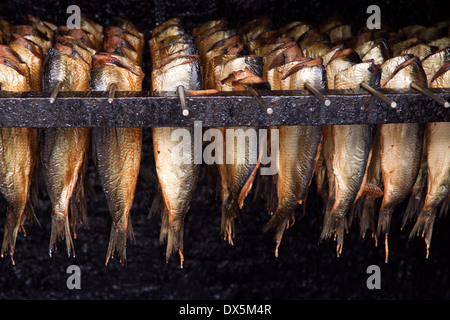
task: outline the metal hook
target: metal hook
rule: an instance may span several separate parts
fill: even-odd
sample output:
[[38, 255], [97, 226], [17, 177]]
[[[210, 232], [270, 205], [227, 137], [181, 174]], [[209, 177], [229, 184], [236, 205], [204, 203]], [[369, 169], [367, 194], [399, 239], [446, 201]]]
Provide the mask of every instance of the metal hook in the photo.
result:
[[376, 90], [365, 83], [361, 83], [360, 86], [364, 89], [368, 91], [389, 105], [393, 108], [396, 108], [398, 103], [388, 97], [382, 93]]
[[184, 86], [180, 85], [177, 88], [177, 93], [181, 104], [183, 117], [184, 116], [188, 116], [189, 115], [189, 111], [187, 107], [186, 99], [185, 94], [185, 90]]
[[62, 81], [58, 81], [56, 85], [53, 90], [49, 99], [50, 103], [54, 103], [58, 94], [62, 87], [63, 83]]
[[244, 86], [257, 100], [262, 107], [266, 110], [267, 114], [272, 114], [273, 112], [273, 111], [272, 107], [269, 106], [266, 101], [263, 100], [259, 94], [252, 86], [248, 84], [244, 84]]
[[436, 95], [426, 88], [420, 86], [413, 82], [412, 84], [411, 82], [411, 87], [417, 90], [426, 95], [434, 100], [438, 103], [442, 105], [446, 108], [448, 108], [450, 107], [450, 103], [444, 99]]
[[108, 102], [111, 104], [113, 102], [115, 94], [117, 87], [117, 83], [111, 83], [108, 89], [109, 92], [108, 97]]
[[313, 93], [313, 94], [325, 104], [325, 106], [330, 106], [331, 104], [331, 100], [330, 100], [316, 89], [316, 88], [310, 85], [309, 83], [305, 83], [304, 87]]

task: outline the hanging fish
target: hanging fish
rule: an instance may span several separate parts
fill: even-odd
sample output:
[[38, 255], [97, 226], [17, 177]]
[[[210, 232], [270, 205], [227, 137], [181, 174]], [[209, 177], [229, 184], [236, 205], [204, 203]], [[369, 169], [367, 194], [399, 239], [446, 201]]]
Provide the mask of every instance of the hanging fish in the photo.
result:
[[[183, 254], [184, 244], [183, 240], [185, 216], [189, 210], [197, 184], [200, 164], [194, 163], [194, 154], [193, 127], [176, 128], [172, 127], [153, 127], [152, 132], [155, 162], [159, 185], [164, 203], [161, 226], [160, 241], [167, 239], [166, 256], [167, 262], [173, 252], [178, 252], [180, 257], [180, 264], [183, 268], [184, 258]], [[190, 56], [177, 56], [151, 72], [152, 90], [156, 92], [175, 92], [180, 85], [186, 90], [202, 90], [202, 80], [199, 57], [191, 54]], [[188, 133], [189, 141], [183, 141], [189, 150], [183, 149], [182, 159], [175, 154], [180, 141], [172, 137], [178, 129]], [[154, 44], [165, 42], [169, 44], [173, 42], [169, 40], [175, 36], [167, 36]], [[156, 48], [152, 47], [152, 39], [149, 43], [153, 58]]]
[[[264, 231], [274, 229], [276, 233], [276, 244], [275, 255], [278, 256], [278, 249], [285, 229], [289, 227], [290, 219], [295, 220], [294, 211], [299, 204], [304, 204], [314, 171], [319, 145], [321, 141], [321, 126], [278, 126], [279, 134], [279, 145], [278, 168], [276, 180], [278, 202], [277, 207], [270, 220], [266, 225]], [[317, 89], [322, 89], [326, 88], [326, 76], [321, 57], [313, 60], [309, 58], [305, 61], [289, 63], [285, 65], [289, 68], [283, 75], [279, 82], [279, 89], [284, 90], [304, 90], [306, 82]], [[272, 88], [277, 89], [276, 83], [273, 83]]]
[[[8, 252], [14, 265], [13, 257], [15, 249], [16, 240], [19, 228], [23, 226], [24, 219], [23, 215], [29, 196], [31, 177], [33, 171], [32, 144], [32, 130], [28, 128], [0, 128], [0, 192], [7, 203], [5, 227], [1, 252], [2, 257]], [[29, 81], [30, 81], [29, 73], [24, 73], [19, 65], [23, 61], [6, 57], [2, 54], [0, 57], [0, 77], [1, 89], [5, 91], [16, 91], [20, 92], [29, 91], [30, 87]]]
[[[347, 228], [346, 223], [346, 215], [354, 202], [361, 196], [365, 185], [364, 180], [367, 166], [370, 161], [371, 152], [373, 145], [375, 130], [374, 125], [360, 124], [356, 125], [335, 125], [330, 127], [331, 135], [324, 138], [328, 140], [331, 136], [332, 152], [332, 156], [331, 169], [333, 174], [334, 188], [334, 197], [332, 206], [325, 216], [321, 239], [327, 238], [334, 234], [337, 242], [337, 253], [339, 257], [342, 250], [344, 231]], [[380, 71], [372, 61], [367, 61], [356, 64], [336, 74], [334, 80], [334, 85], [335, 89], [343, 89], [358, 88], [362, 82], [374, 88], [378, 88], [380, 79]]]
[[[50, 128], [43, 131], [43, 148], [41, 153], [42, 167], [44, 175], [44, 182], [52, 204], [52, 229], [50, 238], [49, 253], [51, 257], [56, 247], [56, 242], [60, 239], [65, 239], [68, 255], [74, 254], [74, 248], [69, 226], [68, 212], [70, 201], [80, 202], [84, 203], [84, 199], [72, 198], [73, 194], [82, 196], [84, 192], [74, 192], [75, 188], [83, 189], [83, 178], [79, 175], [84, 175], [87, 158], [86, 151], [88, 147], [90, 128]], [[56, 49], [50, 48], [44, 64], [43, 79], [43, 91], [52, 92], [57, 85], [61, 83], [61, 90], [80, 91], [89, 91], [89, 85], [90, 65], [75, 52], [72, 47], [61, 44]], [[82, 216], [78, 218], [86, 223], [88, 217]], [[72, 211], [72, 215], [84, 214], [84, 210], [79, 213]]]
[[[126, 244], [127, 236], [134, 241], [134, 236], [131, 223], [130, 210], [133, 202], [140, 166], [142, 142], [142, 128], [114, 127], [92, 128], [93, 157], [107, 201], [112, 220], [110, 237], [105, 265], [117, 250], [121, 263], [126, 262]], [[90, 78], [90, 90], [95, 91], [108, 91], [111, 85], [116, 85], [116, 91], [141, 91], [144, 74], [140, 67], [127, 59], [113, 54], [105, 54], [100, 52], [93, 56], [94, 62]]]
[[[426, 143], [427, 171], [428, 169], [426, 194], [423, 207], [411, 232], [410, 237], [417, 235], [422, 235], [425, 240], [427, 252], [426, 256], [428, 257], [436, 211], [449, 197], [450, 191], [450, 124], [446, 122], [435, 122], [427, 124], [426, 138]], [[447, 63], [438, 70], [430, 82], [430, 87], [435, 88], [446, 88], [450, 86], [450, 63]]]
[[[380, 155], [384, 193], [380, 209], [377, 230], [378, 237], [383, 232], [385, 236], [386, 261], [388, 257], [388, 234], [393, 211], [398, 204], [405, 200], [410, 193], [419, 172], [422, 154], [423, 138], [424, 125], [416, 123], [404, 123], [396, 124], [382, 124], [380, 127], [380, 134], [381, 148]], [[388, 79], [384, 85], [385, 88], [409, 88], [411, 83], [414, 82], [421, 86], [426, 86], [426, 75], [421, 65], [418, 57], [413, 57], [403, 62], [393, 70], [382, 66], [382, 72], [388, 73]], [[388, 59], [385, 64], [390, 63]]]

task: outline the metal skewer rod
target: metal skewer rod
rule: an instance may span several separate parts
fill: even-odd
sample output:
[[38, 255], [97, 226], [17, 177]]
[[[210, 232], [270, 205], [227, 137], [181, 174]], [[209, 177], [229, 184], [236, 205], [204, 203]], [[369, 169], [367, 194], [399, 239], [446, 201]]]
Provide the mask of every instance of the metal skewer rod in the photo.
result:
[[113, 102], [116, 90], [117, 90], [117, 83], [111, 83], [108, 89], [109, 92], [108, 97], [108, 102], [111, 103]]
[[331, 104], [331, 100], [329, 100], [326, 96], [319, 92], [316, 88], [312, 86], [308, 83], [305, 83], [305, 88], [310, 91], [319, 99], [326, 105], [324, 106], [330, 106]]
[[243, 84], [245, 85], [244, 86], [257, 100], [262, 107], [266, 110], [267, 114], [272, 114], [273, 112], [273, 111], [272, 107], [269, 106], [266, 101], [263, 100], [259, 94], [252, 86]]
[[54, 103], [54, 101], [55, 101], [58, 94], [62, 87], [63, 83], [62, 81], [59, 81], [56, 85], [54, 89], [51, 94], [51, 95], [49, 99], [50, 103]]
[[361, 83], [360, 86], [364, 89], [368, 91], [389, 105], [393, 108], [395, 108], [397, 107], [397, 103], [393, 100], [388, 97], [382, 93], [364, 83]]
[[189, 111], [187, 107], [186, 99], [185, 94], [185, 90], [184, 86], [181, 85], [177, 87], [177, 92], [181, 105], [182, 109], [182, 113], [184, 116], [188, 116], [189, 115]]
[[438, 103], [442, 105], [446, 108], [448, 108], [450, 107], [450, 103], [444, 99], [436, 95], [426, 88], [420, 86], [413, 82], [412, 84], [411, 82], [411, 87], [417, 90], [426, 95], [434, 100]]

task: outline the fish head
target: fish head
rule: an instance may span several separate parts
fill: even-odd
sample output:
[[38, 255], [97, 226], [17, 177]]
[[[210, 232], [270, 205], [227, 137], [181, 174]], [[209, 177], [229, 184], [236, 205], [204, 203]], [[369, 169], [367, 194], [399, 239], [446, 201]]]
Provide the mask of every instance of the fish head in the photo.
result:
[[341, 71], [335, 75], [334, 86], [335, 84], [335, 89], [356, 89], [360, 87], [361, 83], [364, 83], [368, 85], [373, 88], [379, 88], [380, 86], [381, 68], [375, 64], [373, 60], [369, 60], [354, 65], [346, 69]]
[[384, 86], [386, 88], [410, 88], [411, 83], [415, 83], [420, 86], [427, 87], [427, 78], [420, 61], [418, 57], [414, 56], [414, 57], [405, 61], [396, 67], [392, 74]]
[[177, 91], [178, 86], [182, 86], [187, 90], [202, 90], [202, 79], [200, 65], [198, 57], [192, 56], [186, 56], [182, 57], [176, 57], [170, 62], [157, 69], [152, 71], [152, 90], [161, 92], [168, 91]]
[[90, 66], [87, 62], [80, 58], [78, 54], [69, 46], [64, 44], [55, 45], [55, 48], [50, 48], [44, 62], [43, 75], [42, 79], [44, 91], [52, 91], [58, 83], [62, 82], [62, 90], [77, 91], [89, 91], [89, 82]]
[[431, 80], [430, 83], [430, 87], [433, 88], [446, 88], [450, 87], [450, 63], [447, 63], [441, 67], [435, 74]]

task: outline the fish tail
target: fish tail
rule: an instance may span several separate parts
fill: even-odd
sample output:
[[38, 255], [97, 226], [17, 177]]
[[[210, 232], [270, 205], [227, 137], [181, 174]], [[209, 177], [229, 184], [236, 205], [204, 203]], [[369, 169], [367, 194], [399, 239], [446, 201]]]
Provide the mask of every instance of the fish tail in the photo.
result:
[[230, 200], [222, 204], [222, 211], [221, 232], [223, 237], [229, 244], [233, 245], [233, 241], [235, 234], [235, 219], [238, 218], [240, 210], [238, 204], [234, 201], [230, 199]]
[[371, 197], [365, 197], [363, 206], [360, 217], [360, 237], [365, 238], [366, 233], [370, 228], [372, 231], [372, 237], [376, 238], [376, 222], [377, 218], [376, 214], [380, 202], [379, 199]]
[[126, 220], [126, 224], [120, 228], [117, 228], [116, 224], [113, 221], [111, 228], [110, 235], [110, 239], [108, 247], [106, 260], [105, 265], [107, 265], [110, 258], [114, 258], [114, 253], [117, 252], [119, 257], [119, 262], [125, 265], [126, 261], [126, 249], [127, 239], [130, 239], [135, 244], [135, 238], [131, 222], [131, 215], [127, 213]]
[[[281, 214], [277, 211], [273, 215], [264, 227], [263, 231], [266, 232], [273, 230], [275, 231], [275, 240], [276, 244], [275, 253], [275, 257], [278, 257], [278, 250], [285, 230], [289, 228], [290, 226], [294, 224], [295, 220], [294, 211], [287, 215]], [[289, 222], [292, 221], [292, 223]]]
[[22, 218], [22, 225], [23, 225], [25, 221], [36, 224], [40, 229], [42, 227], [36, 215], [35, 210], [35, 206], [29, 201], [27, 201]]
[[1, 254], [1, 258], [5, 255], [9, 254], [14, 265], [13, 257], [18, 231], [21, 226], [21, 217], [25, 207], [9, 206], [7, 207], [5, 227], [3, 240]]
[[165, 208], [164, 201], [164, 199], [162, 195], [161, 186], [158, 184], [157, 190], [154, 196], [147, 218], [150, 219], [154, 216], [157, 215], [162, 215]]
[[427, 252], [426, 255], [427, 259], [429, 254], [429, 250], [431, 243], [432, 233], [434, 222], [437, 213], [433, 210], [423, 209], [418, 216], [417, 220], [409, 236], [410, 239], [415, 236], [422, 236], [425, 240]]
[[356, 218], [361, 216], [363, 208], [364, 208], [364, 203], [365, 197], [360, 197], [354, 202], [350, 208], [348, 215], [347, 222], [348, 228], [350, 228], [353, 222]]
[[183, 245], [184, 228], [183, 224], [181, 221], [181, 225], [169, 227], [167, 237], [166, 258], [166, 262], [167, 264], [172, 254], [178, 252], [180, 257], [180, 267], [183, 268], [184, 257], [183, 254], [183, 249], [184, 243]]
[[68, 218], [65, 214], [64, 216], [58, 215], [54, 215], [52, 218], [51, 236], [50, 237], [49, 254], [52, 258], [53, 251], [57, 250], [56, 244], [58, 240], [65, 240], [67, 252], [69, 257], [71, 256], [75, 257], [74, 247], [71, 234], [70, 235], [70, 230]]
[[407, 206], [405, 210], [402, 222], [401, 229], [403, 229], [408, 221], [412, 221], [417, 214], [423, 206], [424, 202], [424, 198], [423, 196], [419, 197], [413, 196], [413, 195], [409, 198]]
[[383, 233], [385, 234], [385, 260], [387, 263], [388, 259], [389, 252], [388, 243], [388, 235], [392, 218], [393, 210], [394, 212], [394, 207], [392, 206], [388, 207], [384, 207], [382, 203], [379, 213], [377, 228], [377, 236], [375, 237], [379, 238], [380, 234]]
[[338, 258], [342, 251], [344, 235], [344, 232], [347, 227], [345, 215], [340, 214], [336, 214], [330, 213], [330, 215], [325, 219], [321, 235], [319, 240], [325, 240], [323, 239], [330, 238], [334, 233], [334, 237], [337, 243], [337, 248], [336, 246], [337, 254]]

